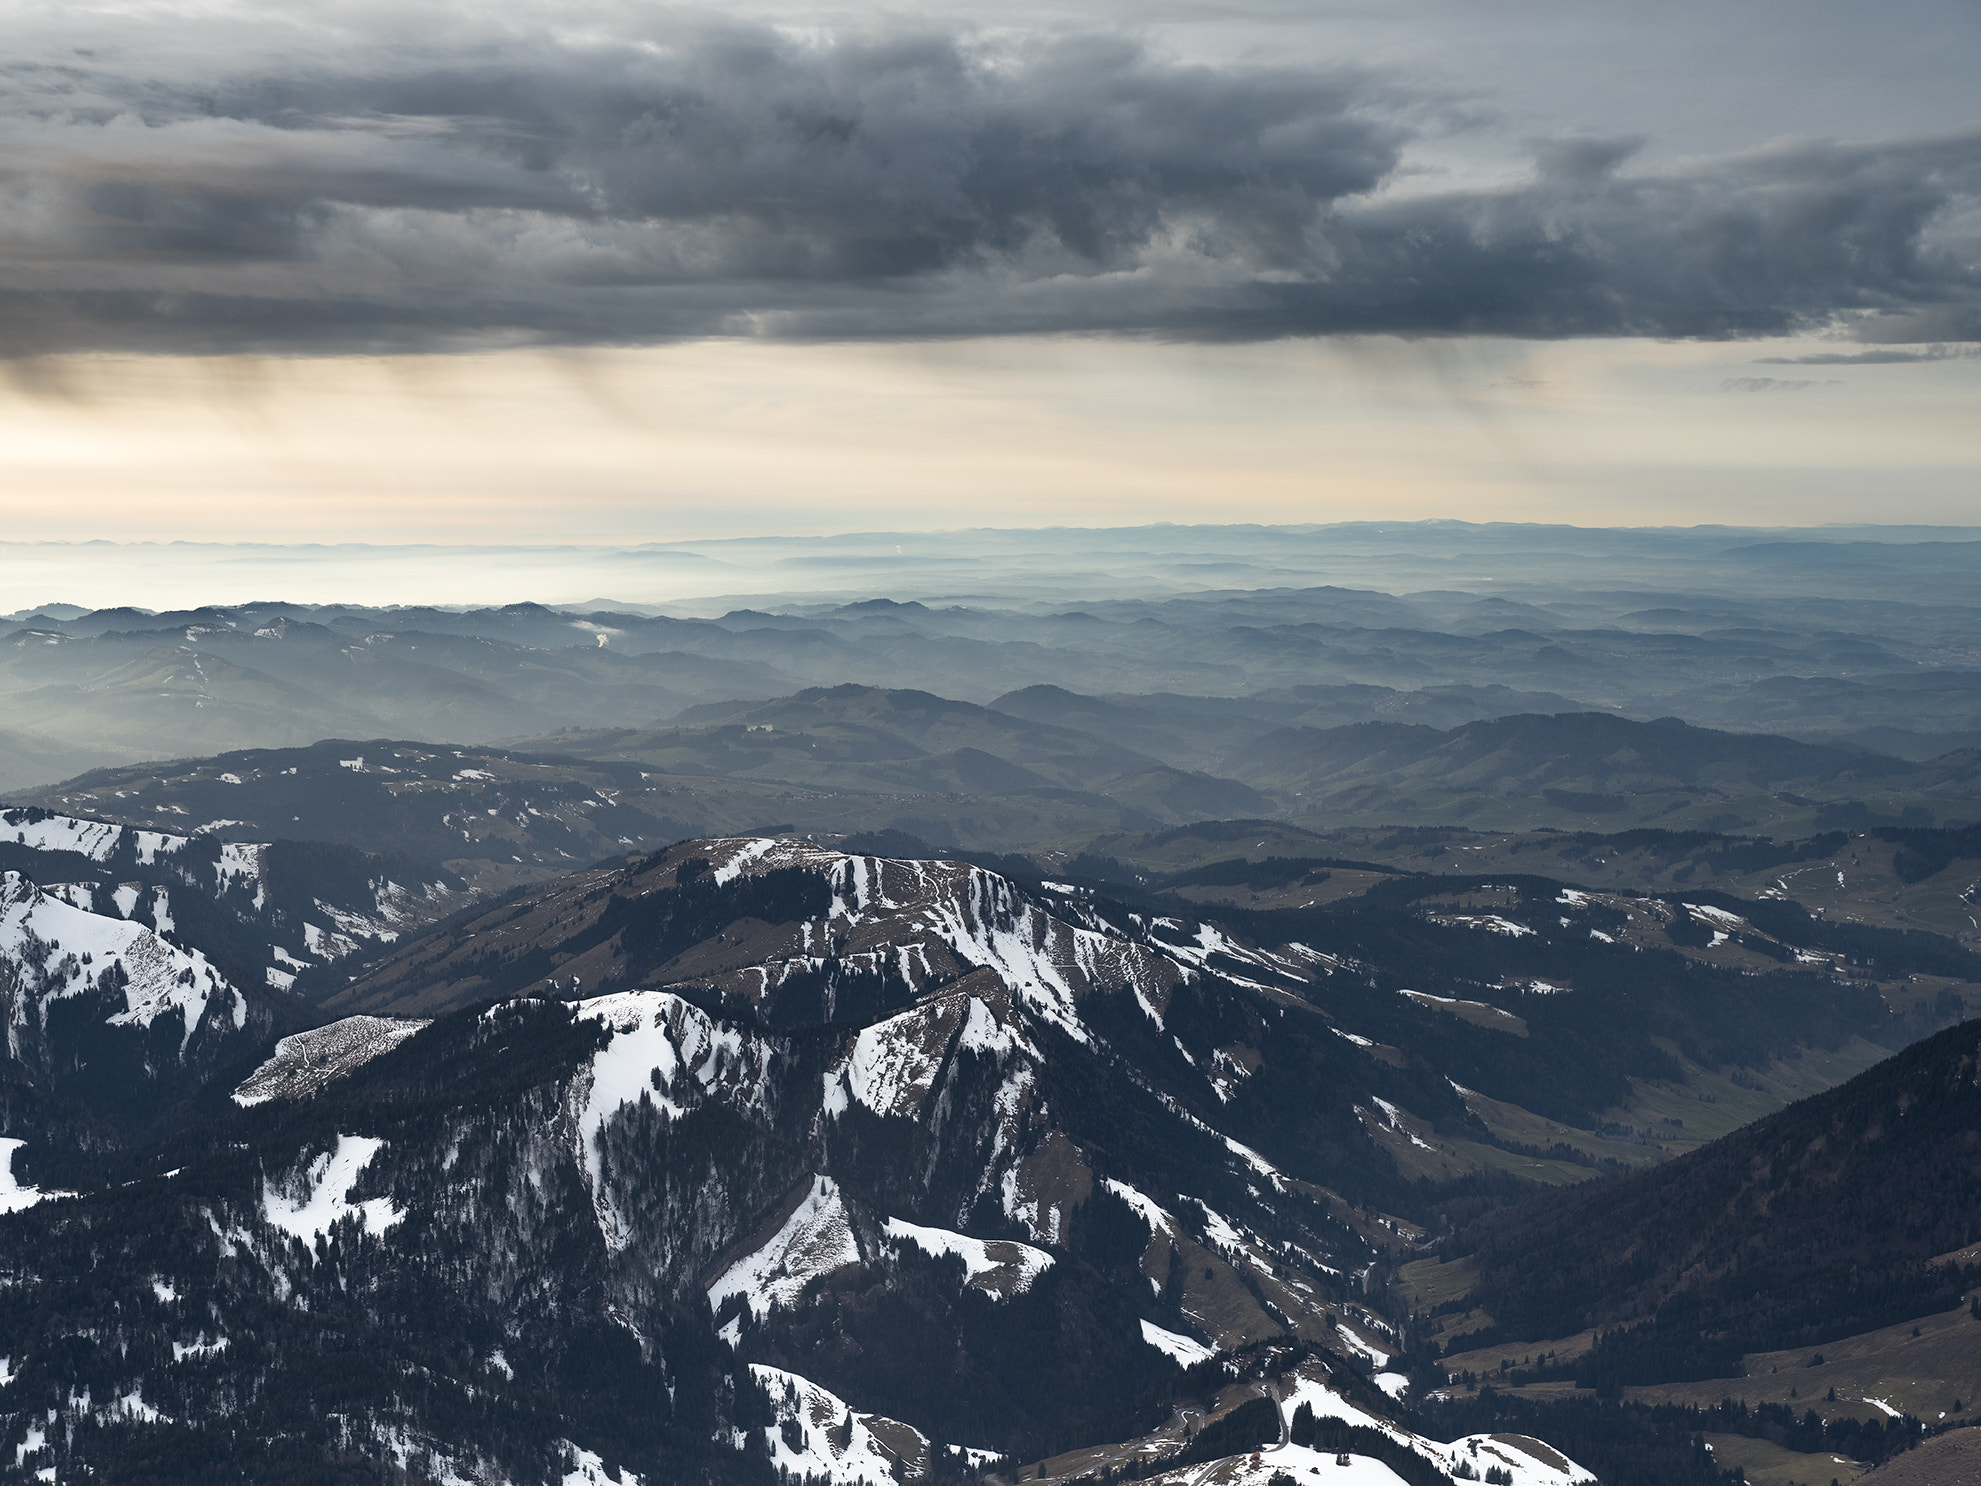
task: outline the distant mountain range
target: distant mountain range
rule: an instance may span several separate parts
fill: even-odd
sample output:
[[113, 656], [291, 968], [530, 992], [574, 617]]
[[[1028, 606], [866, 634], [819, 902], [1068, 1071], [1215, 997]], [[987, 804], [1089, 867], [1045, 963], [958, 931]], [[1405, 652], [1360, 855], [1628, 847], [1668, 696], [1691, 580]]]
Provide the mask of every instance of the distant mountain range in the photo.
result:
[[1016, 597], [937, 605], [884, 600], [732, 610], [712, 619], [524, 604], [477, 610], [253, 604], [151, 614], [131, 609], [19, 613], [0, 634], [0, 689], [21, 736], [0, 758], [0, 789], [47, 784], [76, 765], [302, 745], [333, 736], [482, 744], [556, 732], [695, 722], [688, 709], [843, 683], [932, 692], [1107, 736], [1184, 771], [1199, 771], [1268, 730], [1389, 720], [1443, 727], [1526, 712], [1594, 711], [1836, 742], [1920, 760], [1981, 743], [1981, 670], [1965, 639], [1972, 619], [1942, 604], [1844, 601], [1822, 610], [1785, 597], [1764, 624], [1750, 596], [1534, 589], [1519, 601], [1436, 590], [1404, 595], [1324, 587], [1105, 600], [1047, 613]]
[[[1097, 794], [1154, 822], [1270, 814], [1309, 825], [1448, 823], [1519, 829], [1548, 825], [1614, 830], [1632, 825], [1791, 834], [1872, 824], [1929, 826], [1981, 817], [1981, 753], [1963, 749], [1926, 763], [1782, 738], [1589, 713], [1526, 714], [1438, 727], [1376, 720], [1334, 727], [1281, 726], [1279, 718], [1319, 710], [1294, 703], [1151, 697], [1107, 701], [1037, 688], [984, 706], [913, 693], [848, 685], [764, 702], [696, 708], [670, 729], [560, 733], [525, 745], [687, 775], [753, 779], [849, 790], [996, 797], [1074, 790]], [[1132, 736], [1153, 747], [1189, 734], [1234, 745], [1205, 770], [1186, 770], [1122, 742]], [[1040, 845], [1007, 831], [971, 844], [1007, 849]], [[1198, 728], [1197, 719], [1212, 712], [1222, 721]]]
[[[1608, 825], [1678, 824], [1730, 831], [1794, 832], [1873, 823], [1934, 825], [1971, 810], [1981, 787], [1981, 751], [1959, 750], [1925, 764], [1765, 735], [1720, 732], [1669, 719], [1643, 723], [1601, 714], [1574, 713], [1551, 716], [1524, 715], [1470, 723], [1445, 731], [1419, 725], [1371, 722], [1338, 729], [1277, 729], [1222, 760], [1221, 771], [1274, 793], [1298, 819], [1396, 824], [1435, 820], [1492, 824], [1500, 820]], [[1502, 801], [1519, 801], [1511, 817]]]

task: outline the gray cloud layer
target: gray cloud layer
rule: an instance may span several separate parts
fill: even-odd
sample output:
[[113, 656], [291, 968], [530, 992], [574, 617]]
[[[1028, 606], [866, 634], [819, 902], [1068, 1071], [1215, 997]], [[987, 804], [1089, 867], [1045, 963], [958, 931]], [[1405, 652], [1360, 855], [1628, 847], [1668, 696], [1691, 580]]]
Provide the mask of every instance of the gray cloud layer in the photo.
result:
[[1531, 176], [1509, 185], [1429, 193], [1396, 189], [1409, 137], [1395, 85], [1345, 71], [1177, 64], [1108, 36], [1002, 39], [934, 32], [807, 38], [732, 24], [619, 40], [491, 32], [434, 40], [205, 47], [194, 29], [132, 21], [91, 47], [20, 47], [0, 73], [0, 352], [428, 349], [513, 342], [604, 345], [721, 333], [843, 339], [1092, 330], [1233, 339], [1337, 333], [1738, 336], [1838, 325], [1874, 344], [1981, 340], [1981, 134], [1870, 145], [1803, 143], [1655, 170], [1632, 170], [1633, 140], [1543, 141]]
[[1853, 352], [1828, 352], [1791, 356], [1757, 357], [1757, 364], [1798, 365], [1842, 365], [1895, 364], [1972, 359], [1981, 353], [1981, 347], [1970, 345], [1950, 345], [1939, 344], [1913, 349], [1887, 347], [1879, 349]]

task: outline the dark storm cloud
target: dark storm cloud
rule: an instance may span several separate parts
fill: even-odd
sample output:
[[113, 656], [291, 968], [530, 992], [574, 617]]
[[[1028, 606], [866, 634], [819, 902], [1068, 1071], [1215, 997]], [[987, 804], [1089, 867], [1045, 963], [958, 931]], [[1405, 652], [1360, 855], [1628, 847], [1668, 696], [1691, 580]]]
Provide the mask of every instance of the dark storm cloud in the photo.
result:
[[429, 45], [350, 40], [207, 67], [151, 52], [128, 26], [112, 46], [18, 61], [0, 72], [0, 346], [17, 355], [90, 348], [184, 351], [426, 349], [514, 342], [625, 343], [710, 334], [866, 338], [1080, 330], [1220, 339], [1339, 333], [1738, 336], [1845, 323], [1861, 340], [1981, 339], [1975, 244], [1954, 229], [1981, 189], [1981, 136], [1862, 146], [1807, 144], [1657, 170], [1630, 168], [1641, 140], [1592, 137], [1538, 142], [1532, 175], [1512, 185], [1429, 194], [1394, 190], [1409, 139], [1395, 83], [1292, 67], [1180, 65], [1105, 36], [994, 41], [967, 34], [870, 34], [824, 40], [731, 25], [625, 42], [492, 34]]

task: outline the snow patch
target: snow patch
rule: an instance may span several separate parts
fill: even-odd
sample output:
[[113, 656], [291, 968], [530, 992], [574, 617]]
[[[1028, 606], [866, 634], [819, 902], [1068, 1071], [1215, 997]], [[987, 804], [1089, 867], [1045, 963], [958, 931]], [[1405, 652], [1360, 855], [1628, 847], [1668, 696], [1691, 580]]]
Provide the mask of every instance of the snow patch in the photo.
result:
[[762, 1317], [777, 1308], [793, 1306], [811, 1279], [859, 1263], [861, 1258], [839, 1188], [829, 1177], [817, 1175], [810, 1190], [779, 1229], [761, 1248], [737, 1261], [708, 1288], [710, 1306], [718, 1311], [731, 1295], [742, 1295], [753, 1317]]
[[609, 1469], [600, 1455], [571, 1444], [563, 1441], [567, 1454], [567, 1468], [561, 1478], [561, 1486], [623, 1486], [644, 1486], [644, 1478], [627, 1469]]
[[1729, 930], [1745, 927], [1749, 921], [1743, 917], [1712, 905], [1695, 904], [1687, 902], [1683, 905], [1695, 918], [1712, 927]]
[[264, 1183], [262, 1208], [266, 1222], [311, 1246], [328, 1235], [334, 1225], [354, 1216], [362, 1229], [381, 1235], [401, 1221], [405, 1213], [384, 1196], [354, 1203], [348, 1199], [362, 1174], [385, 1144], [381, 1139], [339, 1134], [335, 1149], [315, 1157], [303, 1176], [301, 1196], [295, 1198]]
[[722, 886], [742, 875], [750, 865], [763, 857], [779, 844], [775, 838], [753, 838], [744, 840], [715, 843], [733, 848], [727, 862], [713, 870], [712, 879], [717, 886]]
[[1422, 1139], [1403, 1122], [1401, 1110], [1395, 1105], [1378, 1097], [1372, 1097], [1372, 1101], [1381, 1111], [1389, 1128], [1404, 1135], [1412, 1145], [1425, 1149], [1432, 1149], [1429, 1143]]
[[1200, 1199], [1198, 1205], [1205, 1215], [1207, 1236], [1212, 1243], [1232, 1253], [1242, 1251], [1244, 1244], [1243, 1237], [1236, 1227]]
[[[1488, 1003], [1472, 1000], [1440, 996], [1409, 989], [1400, 989], [1398, 993], [1414, 1003], [1433, 1008], [1463, 1008], [1487, 1014], [1501, 1021], [1517, 1023], [1519, 1019], [1503, 1009]], [[1499, 1030], [1513, 1030], [1508, 1028]]]
[[279, 1040], [272, 1056], [232, 1093], [234, 1103], [246, 1108], [277, 1099], [300, 1099], [388, 1051], [431, 1023], [423, 1020], [403, 1020], [359, 1014]]
[[144, 1401], [141, 1386], [128, 1393], [117, 1397], [112, 1407], [111, 1413], [146, 1423], [170, 1422], [167, 1416]]
[[953, 1254], [963, 1259], [967, 1273], [966, 1284], [997, 1297], [1027, 1292], [1038, 1276], [1053, 1265], [1054, 1259], [1044, 1251], [1012, 1241], [976, 1239], [947, 1230], [919, 1226], [900, 1219], [888, 1219], [884, 1226], [889, 1237], [907, 1241], [936, 1257]]
[[1517, 1486], [1594, 1486], [1596, 1476], [1544, 1442], [1525, 1436], [1513, 1434], [1484, 1434], [1467, 1436], [1442, 1446], [1426, 1442], [1418, 1448], [1441, 1452], [1441, 1463], [1448, 1471], [1465, 1461], [1482, 1479], [1488, 1469], [1498, 1469]]
[[1215, 1350], [1188, 1337], [1162, 1328], [1146, 1320], [1142, 1320], [1139, 1325], [1144, 1342], [1170, 1357], [1181, 1367], [1186, 1368], [1216, 1355]]
[[21, 1138], [0, 1138], [0, 1213], [17, 1212], [33, 1206], [44, 1200], [75, 1195], [64, 1191], [47, 1190], [21, 1185], [12, 1173], [15, 1154], [27, 1143]]
[[1025, 1045], [1016, 1034], [1001, 1025], [983, 1002], [973, 995], [968, 1001], [965, 1017], [956, 1044], [958, 1048], [996, 1057], [1002, 1057]]
[[[13, 1015], [19, 1023], [32, 1013], [32, 1001], [46, 1002], [91, 991], [114, 964], [122, 971], [125, 1010], [108, 1017], [109, 1024], [148, 1027], [160, 1016], [177, 1009], [184, 1015], [184, 1029], [179, 1050], [181, 1057], [214, 998], [230, 996], [235, 1026], [245, 1025], [246, 1002], [200, 951], [174, 946], [147, 927], [87, 911], [51, 895], [18, 873], [0, 873], [0, 958], [24, 965], [23, 952], [33, 939], [59, 948], [34, 975], [29, 995], [15, 1000]], [[169, 928], [170, 918], [164, 915], [164, 889], [158, 889], [161, 923]]]
[[1379, 1370], [1384, 1368], [1390, 1360], [1390, 1354], [1372, 1345], [1351, 1326], [1343, 1323], [1334, 1333], [1335, 1337], [1350, 1351], [1365, 1357]]
[[1495, 914], [1479, 915], [1432, 915], [1432, 921], [1447, 925], [1474, 928], [1510, 937], [1534, 936], [1537, 931], [1526, 925]]
[[[764, 1431], [773, 1466], [782, 1477], [823, 1480], [834, 1486], [897, 1486], [893, 1459], [864, 1421], [843, 1400], [801, 1376], [761, 1364], [751, 1364], [750, 1372], [769, 1395], [778, 1420]], [[798, 1443], [785, 1435], [787, 1428]]]
[[685, 1113], [686, 1076], [706, 1092], [725, 1082], [745, 1086], [732, 1090], [732, 1103], [741, 1111], [762, 1100], [763, 1058], [761, 1046], [736, 1029], [721, 1027], [696, 1007], [669, 992], [637, 991], [600, 996], [577, 1004], [577, 1016], [609, 1025], [613, 1036], [574, 1081], [570, 1091], [580, 1155], [603, 1234], [609, 1246], [617, 1250], [629, 1244], [632, 1235], [606, 1187], [598, 1143], [607, 1122], [624, 1106], [646, 1098], [671, 1119]]
[[1127, 1184], [1108, 1178], [1101, 1183], [1106, 1189], [1129, 1206], [1150, 1228], [1153, 1235], [1176, 1236], [1179, 1231], [1175, 1219], [1151, 1199]]

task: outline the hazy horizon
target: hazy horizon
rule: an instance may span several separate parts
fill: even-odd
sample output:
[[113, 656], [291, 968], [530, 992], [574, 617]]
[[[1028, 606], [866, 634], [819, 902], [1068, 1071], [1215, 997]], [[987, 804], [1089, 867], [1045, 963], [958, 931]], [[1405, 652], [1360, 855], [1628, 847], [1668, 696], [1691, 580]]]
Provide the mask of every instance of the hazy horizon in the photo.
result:
[[[1331, 584], [1398, 593], [1433, 587], [1517, 590], [1530, 581], [1559, 583], [1552, 547], [1567, 543], [1576, 562], [1601, 549], [1612, 564], [1601, 582], [1684, 582], [1683, 569], [1661, 572], [1658, 565], [1728, 537], [1888, 544], [1981, 540], [1981, 526], [1846, 523], [1766, 526], [1716, 524], [1619, 527], [1436, 520], [1286, 524], [1156, 523], [913, 529], [719, 537], [668, 542], [551, 544], [114, 542], [0, 541], [0, 587], [17, 600], [3, 617], [19, 621], [46, 605], [161, 610], [262, 602], [470, 608], [523, 602], [711, 616], [748, 601], [842, 602], [867, 598], [952, 602], [990, 599], [1062, 606], [1081, 597]], [[1511, 562], [1489, 573], [1461, 569]]]

